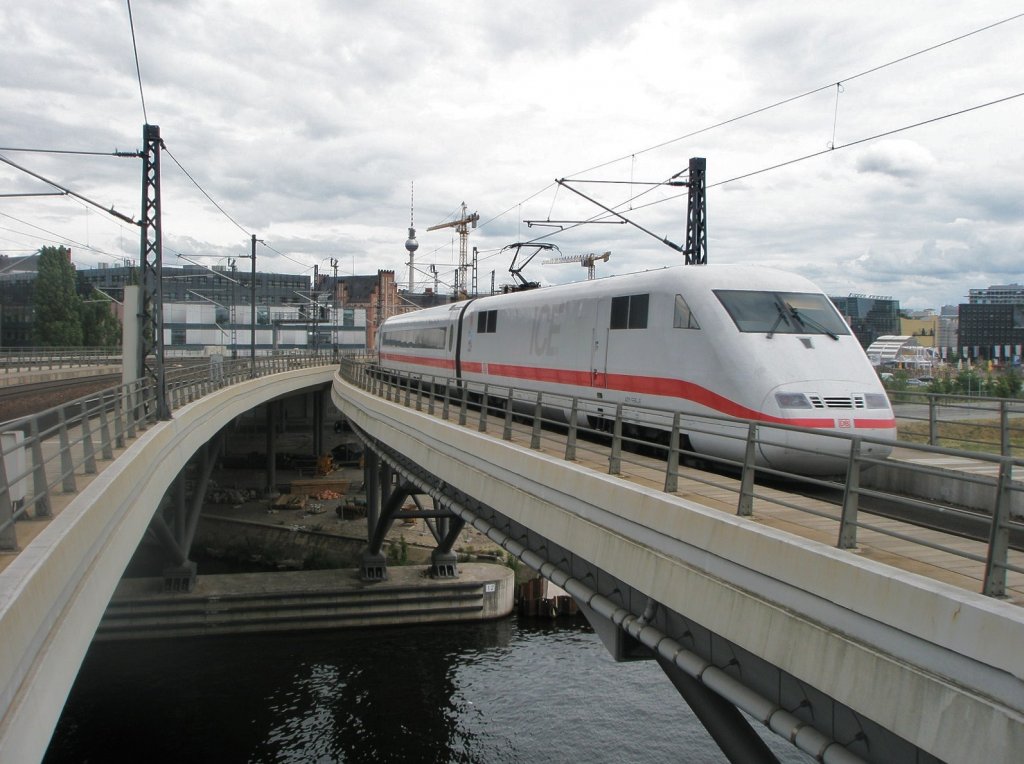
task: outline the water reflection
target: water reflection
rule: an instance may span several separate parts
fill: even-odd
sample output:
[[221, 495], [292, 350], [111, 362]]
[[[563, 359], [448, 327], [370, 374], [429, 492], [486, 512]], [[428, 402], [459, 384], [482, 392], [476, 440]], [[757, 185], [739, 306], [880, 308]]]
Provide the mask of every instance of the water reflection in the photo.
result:
[[[583, 760], [599, 762], [725, 761], [654, 662], [615, 664], [586, 625], [521, 623], [511, 619], [493, 623], [325, 633], [95, 644], [89, 652], [45, 759], [47, 763], [144, 759], [149, 762], [436, 762], [499, 763]], [[788, 761], [802, 761], [783, 741], [771, 740]]]

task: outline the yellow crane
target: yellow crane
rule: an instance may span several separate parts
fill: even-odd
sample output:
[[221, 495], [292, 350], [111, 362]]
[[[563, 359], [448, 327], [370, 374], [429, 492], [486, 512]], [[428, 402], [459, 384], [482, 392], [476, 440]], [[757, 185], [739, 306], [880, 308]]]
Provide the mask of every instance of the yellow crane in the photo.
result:
[[573, 262], [577, 262], [588, 269], [588, 280], [593, 280], [596, 276], [596, 262], [600, 260], [606, 262], [610, 259], [611, 252], [607, 251], [602, 254], [590, 253], [578, 255], [564, 256], [543, 261], [543, 264], [556, 264]]
[[460, 236], [460, 244], [459, 263], [455, 288], [456, 294], [460, 290], [468, 294], [469, 290], [467, 281], [468, 257], [468, 240], [469, 226], [476, 228], [479, 217], [478, 212], [468, 213], [466, 204], [462, 201], [461, 208], [461, 217], [456, 220], [428, 227], [427, 231], [432, 231], [444, 228], [454, 227]]

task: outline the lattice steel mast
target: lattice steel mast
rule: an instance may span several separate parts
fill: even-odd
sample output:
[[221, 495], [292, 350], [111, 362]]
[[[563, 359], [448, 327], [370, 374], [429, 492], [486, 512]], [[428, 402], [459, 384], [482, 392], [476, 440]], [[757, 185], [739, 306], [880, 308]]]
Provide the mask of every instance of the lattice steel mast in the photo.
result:
[[688, 184], [688, 211], [686, 233], [686, 240], [683, 253], [687, 265], [703, 265], [707, 263], [706, 196], [706, 158], [692, 157], [689, 161]]
[[166, 383], [164, 369], [164, 349], [162, 311], [163, 298], [162, 281], [162, 238], [160, 182], [160, 153], [163, 146], [158, 126], [145, 124], [143, 135], [142, 217], [140, 222], [141, 236], [140, 254], [141, 300], [139, 315], [139, 335], [138, 377], [147, 379], [156, 388], [157, 416], [161, 419], [170, 419], [170, 413], [166, 395]]

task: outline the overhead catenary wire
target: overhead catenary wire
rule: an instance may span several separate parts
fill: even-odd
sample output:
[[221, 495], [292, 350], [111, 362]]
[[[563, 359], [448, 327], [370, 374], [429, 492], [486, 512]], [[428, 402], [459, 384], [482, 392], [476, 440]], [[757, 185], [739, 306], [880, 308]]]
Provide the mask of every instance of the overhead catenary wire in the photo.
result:
[[1024, 91], [920, 121], [900, 127], [851, 141], [753, 171], [708, 185], [708, 188], [723, 185], [786, 166], [810, 159], [839, 150], [844, 149], [927, 125], [1013, 100], [1024, 96]]
[[229, 214], [224, 209], [196, 180], [184, 167], [167, 147], [164, 145], [163, 150], [172, 160], [184, 174], [207, 199], [219, 211], [243, 233], [247, 236], [253, 235]]
[[[838, 90], [841, 85], [906, 61], [1024, 17], [1023, 12], [975, 29], [886, 62], [843, 77], [837, 82], [832, 82], [758, 108], [694, 131], [621, 156], [616, 158], [570, 174], [565, 178], [574, 178], [613, 163], [628, 159], [635, 165], [636, 157], [696, 135], [778, 107], [834, 87]], [[819, 156], [829, 151], [847, 147], [869, 140], [950, 116], [937, 117], [927, 121], [837, 146], [835, 144], [835, 125], [837, 116], [834, 112], [832, 145], [826, 150], [795, 158], [779, 164], [755, 170], [740, 176], [710, 184], [708, 188], [731, 182]], [[247, 229], [227, 212], [196, 180], [169, 150], [170, 157], [202, 194], [244, 234], [251, 235]], [[135, 32], [130, 1], [127, 2], [140, 96], [142, 100], [144, 117], [149, 118], [146, 114], [138, 45]], [[478, 225], [481, 229], [555, 186], [557, 195], [557, 184], [549, 183], [543, 188]], [[678, 198], [682, 195], [672, 195], [647, 204], [635, 205], [641, 195], [630, 195], [625, 201], [612, 205], [613, 209], [626, 205], [634, 205], [636, 210]], [[83, 152], [64, 150], [30, 149], [18, 149], [12, 148], [8, 150], [21, 150], [56, 153], [108, 155], [108, 152]], [[304, 263], [268, 245], [271, 251], [300, 266], [307, 267]], [[570, 223], [563, 231], [547, 232], [545, 236], [563, 233], [577, 227], [580, 223]], [[589, 222], [599, 222], [610, 217], [602, 212], [590, 218]], [[139, 156], [139, 153], [113, 152], [112, 156]], [[92, 205], [107, 212], [114, 212], [87, 199]], [[134, 220], [124, 217], [124, 221], [137, 225]], [[649, 193], [658, 186], [653, 186], [643, 193]], [[482, 259], [494, 256], [486, 255]], [[972, 110], [968, 109], [953, 114]], [[533, 242], [545, 237], [538, 237]]]
[[566, 176], [570, 178], [616, 163], [637, 155], [647, 153], [695, 136], [800, 100], [830, 89], [843, 83], [847, 83], [899, 64], [1007, 23], [1024, 18], [1024, 13], [1020, 13], [913, 52], [887, 62], [814, 88], [807, 91], [775, 102], [651, 146]]
[[[83, 249], [119, 260], [123, 260], [123, 257], [97, 248], [29, 222], [16, 217], [7, 213], [0, 212], [0, 216], [16, 221], [16, 222], [34, 229], [53, 237], [53, 241], [60, 243], [67, 243]], [[1, 229], [23, 236], [27, 235], [22, 231], [6, 228]]]
[[137, 76], [144, 120], [145, 124], [149, 124], [144, 95], [138, 51], [130, 0], [126, 0], [133, 47]]
[[[139, 223], [132, 218], [119, 212], [112, 207], [108, 208], [89, 198], [27, 168], [14, 162], [0, 154], [0, 161], [10, 166], [58, 189], [61, 196], [66, 196], [97, 208], [125, 222], [138, 227]], [[164, 145], [163, 149], [200, 192], [230, 221], [248, 236], [252, 235], [224, 210], [181, 164]], [[122, 257], [95, 248], [54, 232], [18, 219], [0, 212], [6, 216], [44, 232], [50, 236], [57, 237], [84, 249], [119, 259]], [[33, 151], [39, 153], [79, 153], [125, 157], [123, 156], [139, 157], [142, 153], [116, 152], [75, 152], [59, 150], [13, 149], [23, 151]], [[305, 264], [261, 242], [279, 255], [305, 268]]]
[[[972, 30], [864, 70], [816, 87], [801, 93], [779, 100], [633, 152], [597, 164], [582, 170], [567, 174], [564, 178], [571, 179], [617, 163], [640, 155], [645, 154], [702, 134], [769, 111], [880, 71], [1011, 22], [1024, 18], [1024, 13], [1019, 13]], [[550, 183], [477, 226], [482, 228], [507, 214], [519, 206], [557, 185], [556, 183]], [[616, 206], [632, 203], [636, 197], [632, 197]], [[675, 194], [670, 199], [679, 198]]]
[[12, 167], [56, 188], [60, 190], [65, 194], [73, 196], [111, 215], [134, 225], [139, 225], [134, 219], [121, 213], [116, 210], [112, 206], [108, 208], [79, 193], [75, 192], [64, 186], [14, 162], [1, 154], [0, 155], [0, 161]]
[[262, 240], [257, 240], [262, 246], [270, 250], [276, 254], [302, 267], [307, 270], [311, 269], [314, 266], [310, 266], [284, 253]]
[[[920, 121], [837, 145], [758, 169], [750, 171], [734, 177], [707, 184], [707, 190], [822, 156], [837, 151], [859, 145], [964, 114], [1010, 101], [1024, 96], [1023, 91], [1017, 93]], [[611, 216], [620, 216], [618, 212], [611, 211], [604, 214], [598, 214], [587, 220], [568, 225], [564, 229], [550, 233], [526, 243], [530, 243], [553, 236], [589, 223], [599, 221]], [[685, 193], [671, 195], [646, 204], [632, 207], [633, 212], [686, 196]], [[652, 189], [648, 189], [632, 198], [635, 199], [647, 193]], [[621, 202], [618, 206], [622, 206], [629, 202]]]
[[[218, 211], [247, 237], [251, 238], [254, 235], [226, 211], [180, 162], [164, 144], [163, 150], [189, 180]], [[261, 239], [256, 239], [259, 243], [276, 254], [306, 269], [313, 268], [306, 264], [282, 252]]]
[[[194, 185], [228, 220], [247, 236], [252, 237], [251, 233], [228, 213], [198, 182], [185, 168], [168, 148], [163, 143], [163, 150]], [[145, 101], [137, 43], [131, 6], [131, 0], [126, 0], [132, 39], [133, 49], [140, 95], [145, 123], [149, 124]], [[261, 242], [273, 251], [291, 261], [301, 265], [302, 263]]]
[[53, 149], [14, 147], [0, 147], [0, 151], [55, 154], [63, 155], [100, 156], [111, 156], [121, 158], [138, 158], [143, 155], [138, 150], [129, 152], [115, 150], [112, 152], [96, 151]]
[[[0, 154], [0, 160], [8, 165], [58, 189], [61, 195], [65, 195], [87, 203], [123, 221], [136, 226], [141, 225], [138, 221], [117, 211], [113, 207], [107, 208], [89, 198], [12, 161]], [[139, 158], [145, 155], [140, 151], [125, 152], [116, 150], [109, 152], [56, 149], [10, 147], [5, 147], [0, 150], [71, 155], [128, 157]], [[218, 211], [248, 237], [253, 235], [225, 210], [199, 183], [166, 146], [162, 141], [163, 150], [184, 174]], [[140, 97], [145, 124], [149, 123], [145, 100], [138, 49], [130, 0], [126, 0]], [[64, 239], [86, 249], [113, 256], [50, 231], [45, 231], [49, 235]], [[264, 245], [281, 256], [299, 265], [306, 265], [261, 241]], [[46, 230], [35, 226], [42, 231]]]

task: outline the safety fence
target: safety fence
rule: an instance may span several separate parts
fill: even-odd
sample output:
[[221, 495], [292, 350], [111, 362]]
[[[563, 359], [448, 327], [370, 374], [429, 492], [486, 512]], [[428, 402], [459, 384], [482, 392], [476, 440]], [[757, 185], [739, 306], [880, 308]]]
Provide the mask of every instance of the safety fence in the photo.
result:
[[[98, 462], [109, 461], [137, 434], [159, 420], [158, 389], [152, 378], [144, 378], [88, 395], [32, 415], [0, 425], [0, 552], [18, 549], [16, 521], [29, 518], [44, 519], [52, 516], [54, 495], [77, 492], [77, 478], [98, 473]], [[299, 368], [333, 365], [337, 362], [326, 355], [303, 355], [289, 353], [250, 360], [212, 361], [205, 365], [168, 371], [165, 376], [165, 409], [171, 412], [216, 390], [250, 379]]]
[[893, 403], [898, 416], [901, 439], [941, 446], [1000, 454], [1006, 456], [1024, 453], [1024, 400], [903, 391], [892, 395]]
[[120, 348], [87, 348], [40, 347], [36, 348], [0, 348], [0, 371], [16, 371], [47, 370], [74, 367], [106, 365], [114, 365], [122, 363], [122, 352]]
[[[992, 597], [1006, 596], [1008, 574], [1024, 575], [1024, 555], [1018, 551], [1024, 540], [1024, 486], [1013, 476], [1024, 460], [1007, 455], [960, 450], [831, 431], [813, 430], [759, 421], [610, 402], [606, 399], [562, 395], [531, 389], [463, 381], [444, 376], [401, 375], [382, 369], [368, 356], [341, 359], [341, 378], [377, 397], [485, 432], [500, 429], [502, 439], [522, 438], [533, 450], [557, 451], [565, 460], [607, 461], [607, 473], [628, 476], [631, 469], [649, 472], [652, 463], [660, 466], [663, 491], [677, 493], [685, 464], [698, 464], [707, 469], [686, 471], [685, 480], [735, 494], [735, 514], [747, 517], [769, 505], [811, 514], [836, 523], [832, 542], [840, 549], [854, 549], [864, 533], [881, 535], [977, 562], [980, 591]], [[951, 502], [906, 495], [905, 491], [871, 487], [864, 475], [869, 468], [955, 481], [982, 493], [981, 505], [969, 509]], [[938, 469], [910, 458], [897, 461], [887, 457], [893, 447], [920, 457], [939, 457], [972, 465], [972, 471]], [[822, 454], [829, 454], [835, 468], [826, 476], [805, 474], [800, 465], [821, 465]], [[712, 445], [711, 449], [693, 449], [694, 441]], [[764, 458], [773, 453], [782, 469]]]

